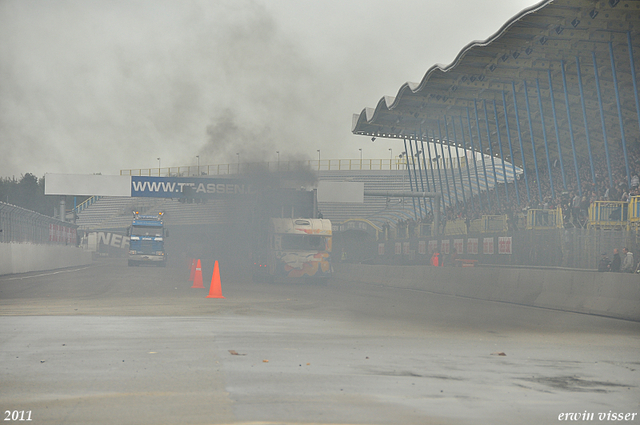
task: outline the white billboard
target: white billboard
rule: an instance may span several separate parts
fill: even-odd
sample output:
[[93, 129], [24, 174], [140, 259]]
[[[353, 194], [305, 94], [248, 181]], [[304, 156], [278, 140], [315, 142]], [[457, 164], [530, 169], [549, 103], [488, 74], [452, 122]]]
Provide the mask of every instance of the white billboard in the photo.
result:
[[114, 196], [131, 197], [131, 176], [126, 176], [88, 175], [47, 173], [45, 176], [45, 195], [59, 195]]
[[318, 182], [317, 197], [318, 202], [332, 202], [355, 203], [364, 203], [364, 182], [350, 182], [328, 181], [322, 180]]

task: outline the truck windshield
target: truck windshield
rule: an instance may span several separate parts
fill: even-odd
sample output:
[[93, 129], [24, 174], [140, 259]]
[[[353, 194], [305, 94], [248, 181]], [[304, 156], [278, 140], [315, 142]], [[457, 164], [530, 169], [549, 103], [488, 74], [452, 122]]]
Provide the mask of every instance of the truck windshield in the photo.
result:
[[163, 235], [163, 227], [139, 226], [132, 226], [131, 235], [139, 236], [143, 236], [162, 237]]
[[282, 250], [310, 250], [317, 251], [325, 249], [325, 236], [297, 235], [284, 234], [282, 237]]

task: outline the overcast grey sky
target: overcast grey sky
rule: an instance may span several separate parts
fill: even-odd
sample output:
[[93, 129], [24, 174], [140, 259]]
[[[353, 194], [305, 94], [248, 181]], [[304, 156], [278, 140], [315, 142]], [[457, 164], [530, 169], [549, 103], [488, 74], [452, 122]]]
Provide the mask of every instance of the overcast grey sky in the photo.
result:
[[322, 159], [359, 158], [361, 148], [364, 158], [389, 158], [389, 147], [400, 152], [400, 142], [378, 139], [373, 144], [369, 138], [350, 134], [352, 114], [376, 105], [383, 95], [395, 96], [403, 82], [419, 82], [430, 67], [437, 63], [448, 65], [468, 42], [487, 39], [520, 10], [539, 2], [531, 0], [299, 0], [140, 1], [0, 0], [0, 177], [31, 173], [41, 176], [46, 172], [118, 174], [121, 169], [158, 167], [158, 156], [162, 167], [196, 164], [198, 154], [201, 165], [233, 162], [255, 160], [275, 161], [278, 150], [281, 158], [316, 159], [320, 148]]

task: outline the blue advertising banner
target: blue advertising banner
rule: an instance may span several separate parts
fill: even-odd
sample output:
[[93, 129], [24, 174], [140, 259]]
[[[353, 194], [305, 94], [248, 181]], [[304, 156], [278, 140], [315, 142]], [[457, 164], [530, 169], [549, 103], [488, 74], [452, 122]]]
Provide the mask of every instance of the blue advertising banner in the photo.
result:
[[180, 177], [162, 177], [140, 176], [131, 176], [131, 197], [140, 197], [177, 198], [189, 197], [190, 198], [213, 198], [223, 196], [234, 196], [250, 194], [254, 193], [247, 181], [239, 179], [218, 178]]

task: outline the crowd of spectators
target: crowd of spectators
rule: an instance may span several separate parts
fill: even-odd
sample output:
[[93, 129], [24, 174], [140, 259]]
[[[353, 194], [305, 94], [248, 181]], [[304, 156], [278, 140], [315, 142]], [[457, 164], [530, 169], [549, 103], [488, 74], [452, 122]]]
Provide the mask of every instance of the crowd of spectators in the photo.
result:
[[[453, 202], [444, 209], [446, 213], [442, 221], [459, 219], [472, 220], [478, 219], [485, 215], [508, 215], [510, 226], [516, 226], [515, 216], [530, 209], [556, 209], [559, 205], [562, 209], [564, 221], [580, 227], [585, 226], [589, 207], [594, 201], [619, 201], [628, 202], [632, 196], [640, 196], [640, 142], [628, 144], [626, 161], [621, 147], [617, 149], [610, 146], [610, 162], [612, 179], [609, 181], [609, 173], [605, 153], [592, 153], [593, 173], [589, 157], [579, 159], [578, 172], [580, 183], [579, 188], [572, 156], [565, 153], [563, 158], [564, 180], [560, 160], [553, 160], [550, 174], [545, 161], [538, 161], [538, 174], [533, 166], [527, 169], [527, 182], [523, 173], [519, 175], [517, 181], [498, 185], [488, 191], [474, 194], [473, 199], [466, 199], [466, 204], [459, 199], [457, 203]], [[484, 172], [479, 166], [478, 173], [482, 184]], [[629, 166], [629, 179], [626, 168], [627, 161]], [[431, 217], [425, 217], [422, 221], [429, 221]], [[477, 185], [472, 176], [472, 186]], [[541, 180], [538, 186], [537, 176]], [[456, 182], [459, 189], [459, 178]], [[553, 189], [549, 181], [553, 181]], [[444, 195], [446, 201], [449, 197]]]
[[[441, 233], [448, 222], [457, 221], [457, 226], [462, 226], [462, 219], [469, 230], [470, 223], [485, 216], [507, 216], [507, 224], [511, 230], [518, 230], [529, 210], [542, 210], [532, 216], [545, 222], [545, 210], [553, 211], [561, 208], [564, 227], [587, 227], [590, 206], [597, 201], [602, 201], [598, 211], [607, 211], [609, 221], [625, 221], [627, 210], [623, 205], [635, 196], [640, 196], [640, 139], [627, 143], [626, 158], [621, 147], [609, 146], [609, 161], [603, 151], [592, 150], [591, 161], [584, 151], [578, 158], [578, 176], [571, 153], [563, 151], [563, 164], [557, 159], [552, 159], [550, 171], [546, 159], [538, 160], [537, 169], [530, 164], [526, 174], [519, 174], [517, 180], [507, 184], [501, 183], [487, 191], [476, 192], [471, 199], [467, 191], [464, 203], [462, 198], [458, 170], [455, 171], [455, 184], [449, 176], [449, 184], [458, 188], [458, 202], [454, 202], [455, 193], [443, 193], [444, 214], [440, 218]], [[625, 247], [621, 257], [617, 249], [611, 262], [603, 252], [603, 271], [640, 273], [640, 262]], [[434, 216], [429, 212], [421, 218], [401, 220], [396, 225], [396, 237], [404, 238], [414, 235], [430, 234]], [[390, 237], [389, 223], [385, 223], [381, 237], [386, 240]], [[476, 188], [475, 169], [471, 163], [471, 185]], [[482, 186], [484, 172], [478, 162], [478, 175]], [[447, 257], [440, 255], [438, 262], [440, 266]], [[569, 247], [566, 256], [571, 257]], [[465, 180], [465, 186], [469, 187], [469, 182]], [[487, 168], [487, 175], [493, 173]]]

